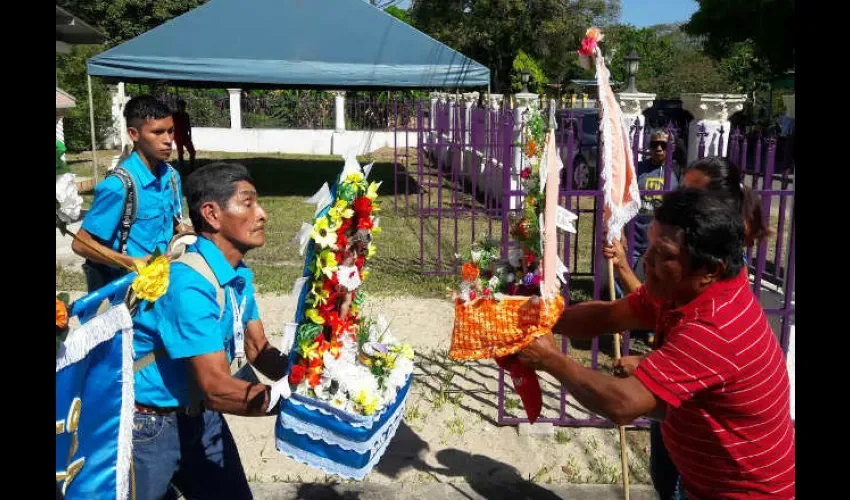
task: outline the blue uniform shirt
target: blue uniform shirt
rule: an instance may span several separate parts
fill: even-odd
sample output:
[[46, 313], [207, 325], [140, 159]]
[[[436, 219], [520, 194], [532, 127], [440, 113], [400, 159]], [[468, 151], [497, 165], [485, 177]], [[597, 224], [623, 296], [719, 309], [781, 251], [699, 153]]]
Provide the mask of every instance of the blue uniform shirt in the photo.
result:
[[[174, 234], [174, 216], [182, 212], [182, 187], [179, 175], [175, 169], [169, 169], [164, 161], [158, 164], [159, 176], [154, 176], [135, 151], [121, 164], [132, 176], [137, 195], [137, 215], [128, 235], [127, 246], [127, 255], [139, 257], [152, 254], [155, 248], [165, 251]], [[120, 179], [114, 176], [109, 176], [96, 186], [92, 205], [85, 217], [81, 227], [96, 237], [106, 246], [116, 251], [119, 247], [119, 229], [126, 192]], [[177, 197], [174, 194], [169, 170], [173, 172], [177, 185]]]
[[234, 292], [238, 306], [245, 296], [245, 307], [242, 313], [243, 327], [246, 331], [248, 322], [259, 319], [254, 295], [253, 274], [241, 261], [235, 269], [226, 260], [222, 252], [209, 240], [200, 235], [197, 242], [186, 251], [199, 252], [208, 263], [219, 283], [224, 289], [225, 304], [222, 312], [216, 299], [216, 289], [207, 279], [186, 265], [178, 262], [171, 265], [168, 291], [147, 312], [142, 305], [134, 319], [135, 334], [134, 339], [135, 359], [140, 359], [155, 349], [163, 346], [168, 353], [135, 374], [135, 400], [141, 404], [157, 407], [185, 406], [189, 404], [188, 383], [189, 368], [187, 358], [224, 350], [230, 362], [234, 354], [233, 311], [230, 289]]

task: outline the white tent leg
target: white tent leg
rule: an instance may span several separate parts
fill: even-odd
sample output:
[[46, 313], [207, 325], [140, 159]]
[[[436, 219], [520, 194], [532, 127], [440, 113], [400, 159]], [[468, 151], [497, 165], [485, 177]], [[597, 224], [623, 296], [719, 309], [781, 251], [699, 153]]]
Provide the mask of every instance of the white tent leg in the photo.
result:
[[90, 115], [90, 125], [92, 149], [92, 160], [93, 178], [95, 185], [97, 182], [97, 168], [96, 141], [95, 127], [93, 103], [91, 76], [87, 74], [88, 94], [88, 99]]

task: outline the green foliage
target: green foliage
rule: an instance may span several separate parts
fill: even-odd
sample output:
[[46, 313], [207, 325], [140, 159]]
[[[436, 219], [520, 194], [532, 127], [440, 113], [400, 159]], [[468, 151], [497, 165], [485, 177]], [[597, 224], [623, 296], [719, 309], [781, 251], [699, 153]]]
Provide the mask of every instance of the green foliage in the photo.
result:
[[771, 77], [777, 77], [794, 67], [795, 41], [793, 30], [795, 23], [795, 9], [793, 0], [697, 0], [700, 8], [683, 27], [684, 31], [693, 35], [705, 36], [704, 48], [706, 53], [719, 60], [741, 54], [741, 43], [749, 43], [747, 50], [751, 50], [752, 56]]
[[[91, 139], [88, 94], [86, 64], [86, 60], [102, 51], [103, 46], [74, 46], [70, 54], [56, 54], [56, 71], [58, 87], [72, 95], [76, 100], [76, 106], [66, 113], [63, 122], [66, 148], [70, 151], [77, 152], [91, 149]], [[112, 126], [111, 109], [111, 98], [107, 86], [98, 79], [92, 78], [92, 92], [95, 114], [95, 129], [97, 141], [102, 141], [109, 132]]]
[[407, 24], [412, 24], [409, 12], [394, 5], [386, 8], [385, 11], [387, 13]]
[[515, 58], [513, 62], [511, 77], [511, 91], [518, 94], [522, 89], [521, 75], [524, 69], [530, 73], [528, 86], [529, 92], [540, 94], [545, 92], [545, 86], [548, 81], [548, 79], [536, 61], [522, 50], [520, 50]]
[[409, 13], [415, 27], [491, 69], [492, 88], [494, 92], [510, 92], [514, 61], [521, 50], [538, 62], [543, 73], [553, 82], [562, 82], [582, 74], [575, 51], [587, 28], [594, 25], [608, 26], [619, 14], [620, 0], [578, 0], [567, 2], [560, 0], [505, 0], [497, 2], [486, 0], [418, 0], [412, 4]]

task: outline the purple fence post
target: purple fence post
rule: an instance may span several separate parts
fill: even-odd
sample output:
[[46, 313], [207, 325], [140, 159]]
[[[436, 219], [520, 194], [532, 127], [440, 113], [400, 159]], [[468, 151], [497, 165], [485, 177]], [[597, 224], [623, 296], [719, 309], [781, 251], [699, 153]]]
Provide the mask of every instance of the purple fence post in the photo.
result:
[[[420, 270], [421, 274], [425, 274], [424, 235], [425, 229], [425, 217], [427, 216], [424, 205], [424, 192], [423, 179], [425, 159], [423, 153], [423, 127], [422, 120], [423, 116], [422, 103], [421, 100], [418, 105], [417, 114], [417, 132], [418, 136], [417, 159], [417, 167], [419, 191], [419, 201], [418, 212], [420, 220]], [[429, 149], [433, 149], [433, 134], [429, 133]], [[429, 117], [429, 121], [433, 122], [433, 117]], [[429, 123], [429, 128], [431, 127], [431, 123]]]
[[[393, 138], [394, 146], [394, 159], [393, 163], [394, 175], [394, 214], [398, 216], [398, 179], [399, 175], [398, 166], [398, 125], [397, 120], [394, 120], [393, 130], [394, 130]], [[398, 111], [397, 102], [394, 103], [395, 116], [398, 117]]]
[[730, 140], [728, 149], [729, 153], [728, 156], [734, 164], [739, 165], [740, 169], [740, 163], [738, 157], [739, 150], [740, 132], [736, 126], [732, 132], [730, 136]]
[[[720, 157], [724, 157], [723, 145], [724, 147], [724, 139], [725, 131], [723, 125], [721, 124], [719, 131], [717, 154], [716, 156]], [[728, 146], [727, 151], [728, 153]]]
[[[770, 209], [772, 198], [771, 191], [773, 187], [773, 181], [772, 177], [774, 168], [776, 139], [771, 134], [767, 139], [767, 160], [765, 170], [764, 182], [762, 184], [762, 201], [763, 209], [769, 220]], [[767, 259], [767, 239], [762, 239], [758, 245], [757, 268], [753, 286], [756, 297], [760, 299], [761, 287], [761, 283]], [[774, 261], [775, 268], [779, 268], [779, 256], [775, 256]]]
[[789, 247], [786, 274], [786, 278], [783, 289], [785, 294], [784, 298], [782, 330], [780, 341], [783, 351], [787, 356], [790, 332], [790, 317], [795, 314], [791, 309], [791, 303], [794, 292], [795, 264], [795, 256], [796, 212], [795, 214], [796, 204], [794, 200], [791, 217]]

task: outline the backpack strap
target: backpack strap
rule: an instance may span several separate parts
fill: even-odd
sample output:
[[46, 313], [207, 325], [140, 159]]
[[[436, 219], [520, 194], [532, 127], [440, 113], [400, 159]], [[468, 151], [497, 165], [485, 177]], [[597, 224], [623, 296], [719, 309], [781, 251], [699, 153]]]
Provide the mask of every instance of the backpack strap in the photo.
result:
[[137, 214], [137, 195], [132, 177], [128, 171], [121, 166], [117, 166], [108, 173], [107, 176], [112, 175], [117, 176], [121, 181], [125, 190], [125, 196], [119, 228], [119, 244], [118, 253], [126, 254], [127, 241], [129, 236], [130, 229], [136, 218]]
[[173, 214], [180, 224], [184, 224], [183, 207], [183, 201], [178, 188], [177, 177], [177, 171], [171, 165], [166, 163], [170, 176], [170, 183], [172, 191], [172, 198], [176, 212]]
[[[202, 255], [196, 252], [186, 252], [172, 263], [180, 262], [188, 266], [200, 274], [216, 288], [216, 300], [220, 309], [219, 320], [223, 314], [225, 303], [225, 297], [223, 287], [219, 285], [218, 281], [209, 265]], [[187, 367], [189, 371], [187, 379], [189, 396], [189, 404], [186, 410], [188, 415], [196, 415], [200, 413], [201, 403], [201, 392], [193, 373], [191, 373], [191, 368]], [[134, 372], [137, 372], [151, 364], [157, 359], [161, 359], [168, 356], [164, 347], [160, 347], [134, 362]]]

